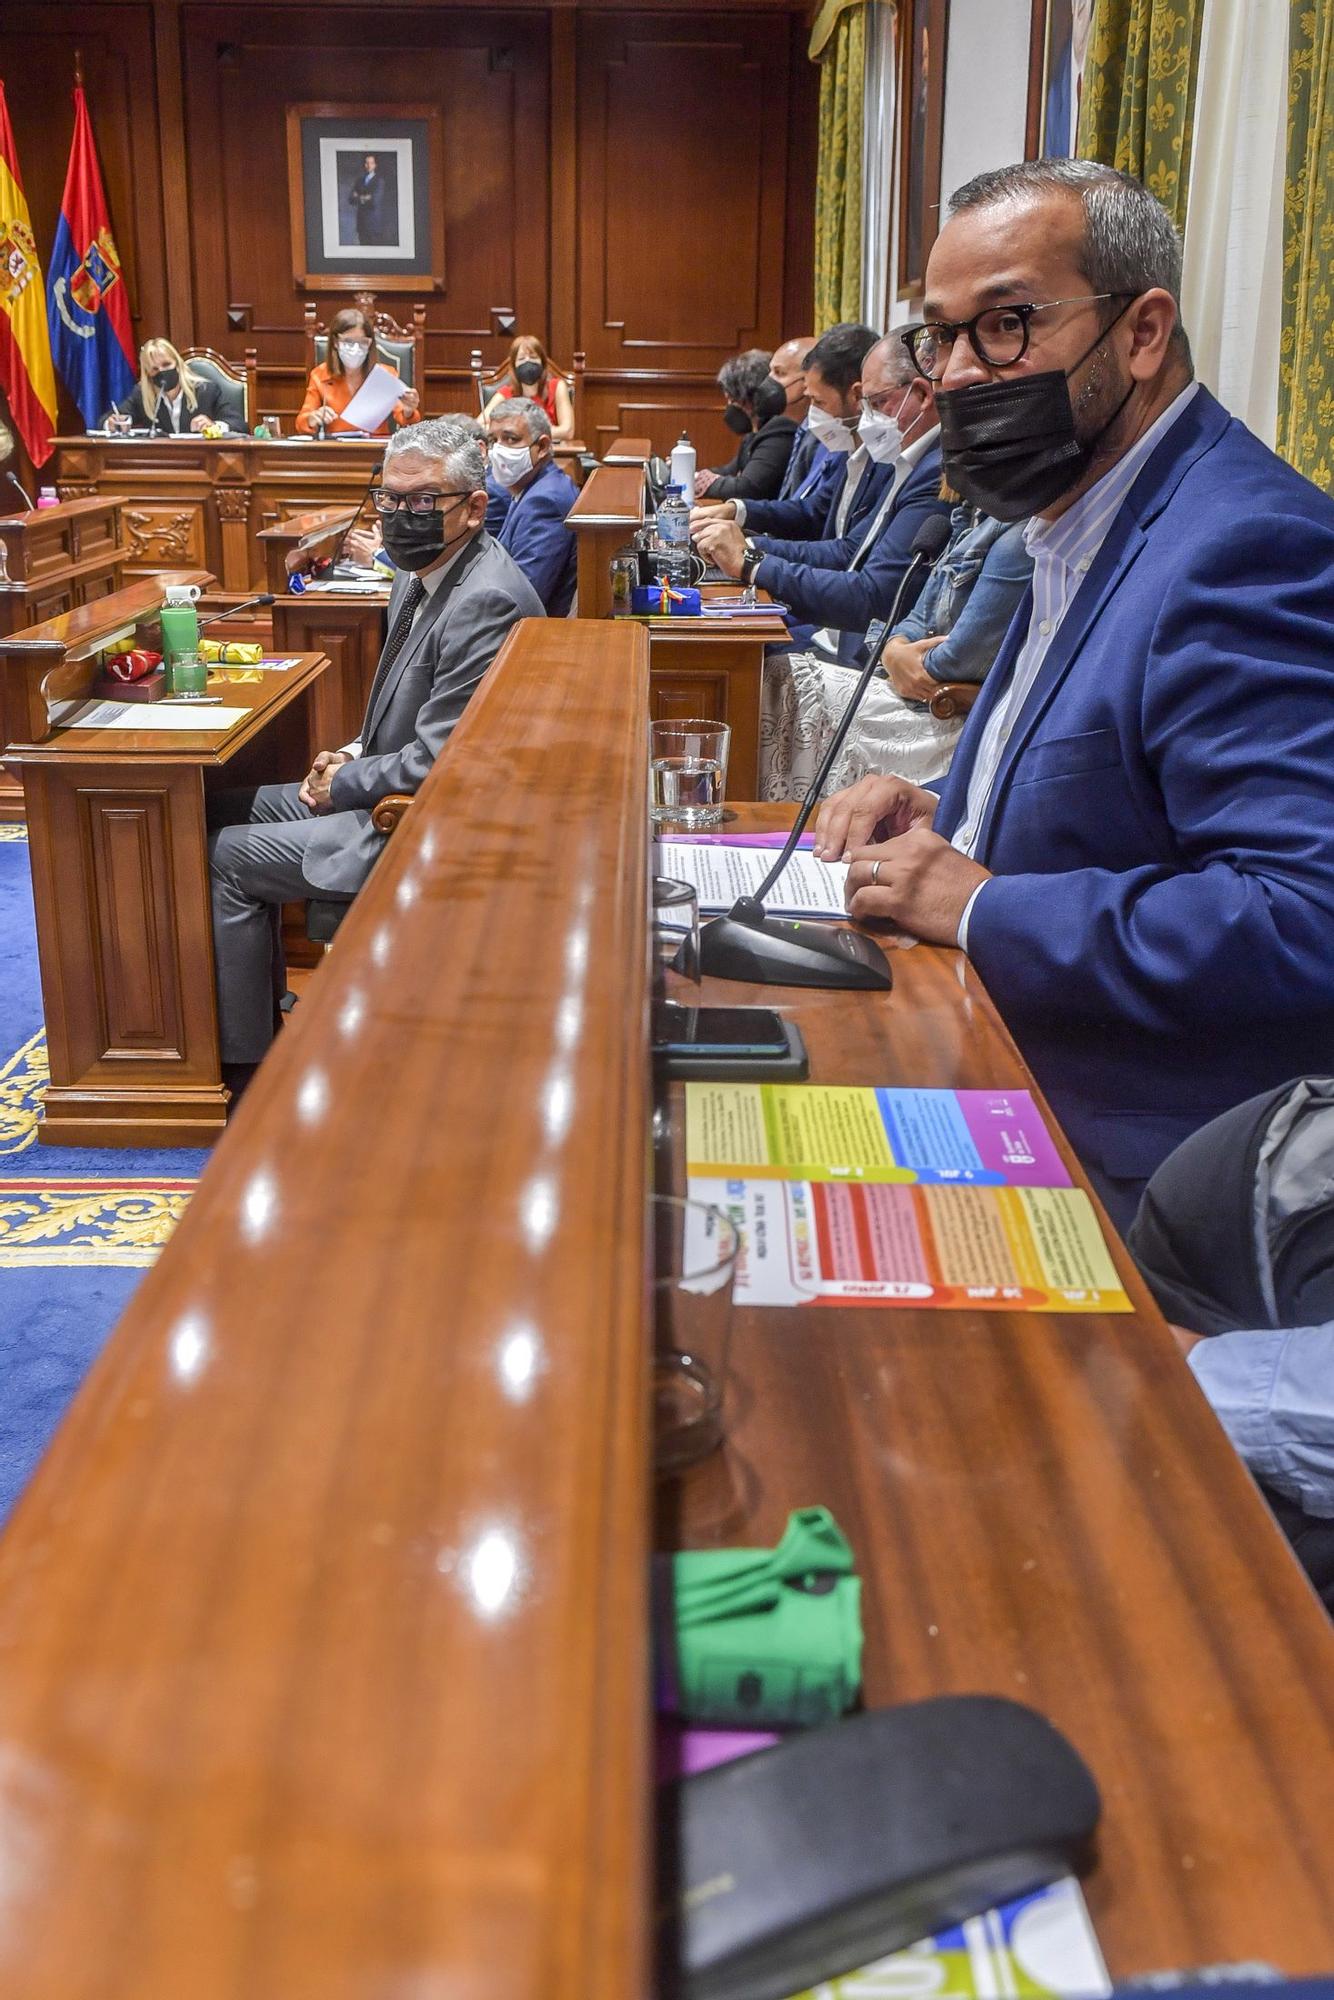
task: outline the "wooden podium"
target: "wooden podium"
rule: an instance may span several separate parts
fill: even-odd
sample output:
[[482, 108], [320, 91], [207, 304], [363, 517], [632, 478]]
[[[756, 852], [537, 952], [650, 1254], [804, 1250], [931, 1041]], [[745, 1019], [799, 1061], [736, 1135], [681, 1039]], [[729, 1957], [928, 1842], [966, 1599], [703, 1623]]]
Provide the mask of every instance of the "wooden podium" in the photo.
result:
[[[327, 662], [308, 654], [285, 673], [223, 668], [210, 678], [210, 691], [248, 715], [225, 732], [150, 728], [89, 729], [62, 724], [62, 716], [90, 694], [97, 652], [109, 637], [160, 605], [169, 576], [139, 583], [0, 645], [10, 737], [6, 755], [24, 779], [51, 1080], [38, 1140], [47, 1144], [153, 1146], [207, 1144], [225, 1124], [228, 1099], [219, 1063], [208, 874], [206, 800], [211, 788], [300, 777], [308, 767], [313, 743], [310, 704]], [[185, 572], [174, 580], [208, 582], [206, 575]]]

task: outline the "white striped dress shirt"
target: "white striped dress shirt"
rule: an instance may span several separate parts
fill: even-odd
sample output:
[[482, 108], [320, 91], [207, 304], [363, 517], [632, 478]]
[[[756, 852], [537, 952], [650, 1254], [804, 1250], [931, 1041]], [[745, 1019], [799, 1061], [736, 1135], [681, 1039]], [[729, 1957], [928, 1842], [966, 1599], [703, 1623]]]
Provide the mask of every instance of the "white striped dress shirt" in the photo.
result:
[[[1198, 383], [1191, 382], [1126, 454], [1055, 522], [1033, 517], [1024, 529], [1024, 543], [1033, 557], [1032, 606], [1028, 631], [1013, 668], [1008, 685], [992, 711], [974, 757], [964, 814], [952, 838], [952, 846], [967, 855], [973, 853], [1009, 737], [1020, 718], [1051, 644], [1147, 458], [1197, 393]], [[967, 950], [968, 923], [974, 904], [987, 885], [983, 882], [973, 893], [963, 913], [957, 938], [960, 948]]]

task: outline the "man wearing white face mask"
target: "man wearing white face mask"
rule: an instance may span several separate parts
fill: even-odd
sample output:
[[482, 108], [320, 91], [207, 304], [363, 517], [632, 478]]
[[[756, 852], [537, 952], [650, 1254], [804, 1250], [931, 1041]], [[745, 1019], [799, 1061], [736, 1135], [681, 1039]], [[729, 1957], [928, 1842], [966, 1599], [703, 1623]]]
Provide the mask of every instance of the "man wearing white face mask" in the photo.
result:
[[540, 405], [527, 397], [513, 397], [499, 404], [488, 421], [490, 478], [511, 493], [510, 505], [496, 537], [536, 589], [549, 617], [568, 616], [575, 596], [577, 555], [575, 535], [565, 522], [578, 493], [573, 481], [555, 463], [551, 422]]
[[862, 366], [879, 338], [870, 326], [843, 322], [822, 335], [805, 357], [804, 371], [809, 403], [807, 427], [826, 452], [811, 478], [791, 498], [766, 501], [732, 499], [715, 506], [706, 501], [692, 514], [692, 531], [708, 522], [732, 521], [757, 534], [801, 541], [819, 541], [855, 533], [874, 511], [889, 476], [859, 443], [857, 427], [863, 412]]
[[896, 337], [878, 342], [863, 362], [859, 443], [878, 480], [876, 505], [854, 530], [813, 542], [748, 535], [740, 525], [726, 519], [700, 524], [695, 537], [700, 553], [729, 575], [762, 588], [788, 607], [806, 629], [793, 634], [820, 658], [848, 667], [862, 664], [868, 628], [888, 616], [909, 563], [912, 541], [924, 519], [933, 512], [948, 517], [949, 504], [940, 498], [940, 456], [933, 386], [916, 373]]

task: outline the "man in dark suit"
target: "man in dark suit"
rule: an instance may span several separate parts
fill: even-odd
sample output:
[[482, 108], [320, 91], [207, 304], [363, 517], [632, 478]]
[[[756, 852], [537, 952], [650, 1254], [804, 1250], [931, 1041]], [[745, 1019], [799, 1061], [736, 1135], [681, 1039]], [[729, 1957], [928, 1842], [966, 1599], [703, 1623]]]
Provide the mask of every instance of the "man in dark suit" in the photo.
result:
[[[862, 362], [860, 421], [870, 462], [878, 478], [876, 507], [850, 532], [816, 541], [779, 539], [767, 534], [752, 536], [732, 521], [715, 519], [700, 526], [695, 538], [701, 554], [728, 574], [767, 591], [790, 610], [798, 624], [790, 626], [797, 644], [842, 665], [862, 663], [867, 630], [889, 614], [908, 566], [913, 540], [925, 517], [936, 512], [948, 520], [950, 504], [940, 498], [940, 458], [933, 386], [917, 374], [898, 340], [892, 336], [875, 344]], [[899, 609], [911, 609], [911, 597]]]
[[1111, 1211], [1124, 1227], [1150, 1174], [1178, 1143], [1220, 1112], [1300, 1072], [1327, 1072], [1334, 1043], [1334, 676], [1328, 639], [1334, 607], [1334, 502], [1280, 460], [1196, 384], [1178, 309], [1180, 241], [1168, 215], [1136, 181], [1089, 161], [1042, 161], [982, 175], [959, 191], [928, 262], [924, 327], [903, 334], [937, 391], [946, 479], [999, 518], [1034, 517], [1025, 533], [1035, 572], [938, 796], [893, 777], [870, 777], [823, 806], [816, 841], [826, 859], [851, 853], [850, 911], [969, 952]]
[[385, 228], [386, 182], [378, 167], [378, 158], [374, 153], [364, 155], [363, 172], [353, 180], [348, 199], [354, 213], [358, 243], [370, 246], [383, 245], [387, 240]]
[[565, 523], [579, 491], [555, 460], [551, 421], [540, 405], [528, 397], [513, 397], [498, 403], [488, 422], [490, 480], [509, 492], [509, 505], [496, 537], [501, 547], [506, 549], [537, 591], [550, 617], [568, 616], [575, 597], [577, 555], [575, 534]]
[[540, 600], [511, 557], [485, 533], [485, 467], [480, 448], [460, 423], [443, 417], [399, 431], [386, 446], [382, 487], [376, 496], [386, 548], [400, 571], [391, 592], [388, 631], [358, 741], [320, 754], [302, 784], [272, 785], [221, 796], [212, 815], [210, 858], [221, 1050], [234, 1085], [264, 1056], [275, 1030], [274, 997], [282, 986], [276, 915], [283, 903], [316, 895], [351, 899], [363, 885], [385, 844], [371, 822], [371, 810], [383, 796], [418, 790], [512, 627], [523, 617], [544, 615]]
[[823, 335], [807, 353], [803, 370], [808, 399], [807, 426], [825, 452], [791, 496], [767, 500], [725, 499], [717, 503], [705, 500], [692, 512], [692, 531], [710, 520], [732, 520], [756, 533], [792, 540], [823, 540], [853, 534], [874, 512], [889, 477], [885, 468], [875, 464], [859, 441], [857, 429], [862, 407], [862, 371], [867, 356], [880, 339], [873, 328], [857, 323], [840, 323]]
[[817, 462], [825, 456], [808, 424], [809, 400], [805, 378], [805, 359], [815, 344], [814, 336], [803, 336], [782, 342], [771, 358], [770, 372], [784, 389], [787, 399], [786, 413], [797, 423], [798, 429], [778, 497], [784, 499], [795, 497], [802, 489]]

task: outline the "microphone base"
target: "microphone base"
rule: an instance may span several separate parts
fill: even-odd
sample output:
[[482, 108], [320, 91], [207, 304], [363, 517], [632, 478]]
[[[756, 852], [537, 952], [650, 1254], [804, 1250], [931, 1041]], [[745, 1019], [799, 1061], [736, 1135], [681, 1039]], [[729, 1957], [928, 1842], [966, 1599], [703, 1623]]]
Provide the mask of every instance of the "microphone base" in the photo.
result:
[[700, 932], [700, 963], [703, 974], [755, 984], [889, 991], [892, 986], [892, 971], [884, 953], [871, 938], [850, 928], [798, 919], [785, 919], [765, 914], [761, 905], [742, 898], [729, 913], [706, 924]]

